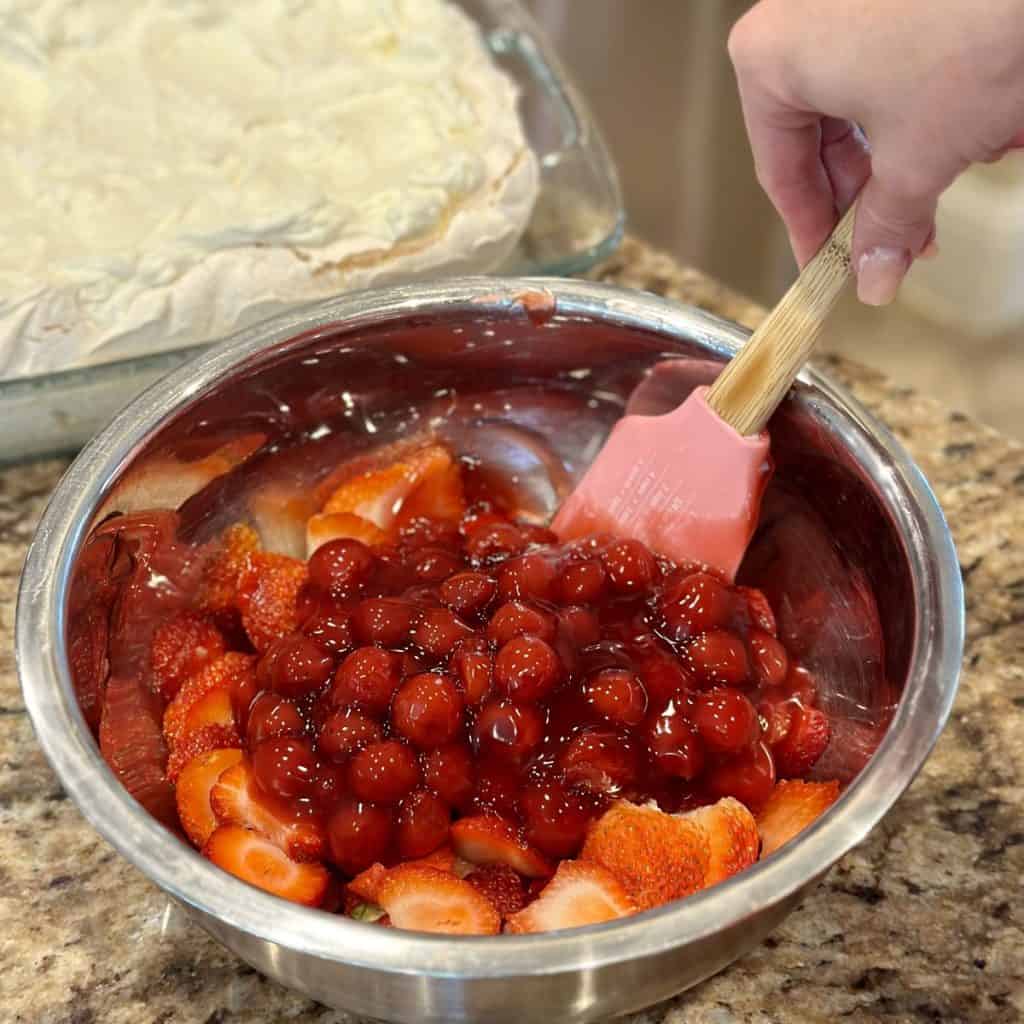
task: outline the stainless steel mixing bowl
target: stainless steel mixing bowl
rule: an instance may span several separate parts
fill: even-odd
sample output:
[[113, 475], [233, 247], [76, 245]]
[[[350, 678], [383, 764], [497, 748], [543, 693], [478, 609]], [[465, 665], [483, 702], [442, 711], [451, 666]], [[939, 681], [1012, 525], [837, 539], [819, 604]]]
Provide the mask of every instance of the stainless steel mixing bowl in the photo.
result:
[[[866, 764], [837, 745], [829, 769], [854, 779], [825, 817], [775, 855], [727, 882], [679, 903], [604, 926], [530, 937], [448, 938], [383, 929], [285, 903], [220, 872], [149, 817], [109, 772], [76, 704], [67, 661], [67, 585], [83, 540], [111, 484], [149, 451], [173, 446], [208, 430], [304, 415], [364, 410], [364, 432], [408, 400], [444, 401], [453, 384], [498, 395], [486, 418], [491, 425], [518, 402], [569, 395], [569, 405], [519, 419], [522, 429], [547, 431], [573, 475], [593, 453], [643, 369], [668, 358], [681, 360], [674, 386], [684, 388], [744, 340], [742, 328], [648, 295], [580, 281], [476, 279], [357, 294], [247, 329], [166, 378], [130, 405], [82, 452], [55, 491], [30, 549], [20, 589], [16, 630], [18, 665], [26, 702], [41, 744], [62, 783], [88, 820], [118, 851], [190, 912], [207, 931], [262, 972], [329, 1005], [396, 1022], [589, 1020], [641, 1008], [698, 983], [762, 941], [834, 862], [866, 836], [908, 786], [939, 736], [954, 697], [962, 652], [963, 606], [957, 559], [942, 513], [925, 481], [895, 440], [844, 393], [810, 371], [772, 423], [778, 485], [787, 495], [773, 514], [779, 523], [797, 522], [787, 559], [812, 557], [859, 581], [884, 635], [885, 648], [865, 652], [851, 624], [823, 634], [822, 659], [834, 661], [823, 698], [854, 740], [874, 723], [882, 740]], [[765, 542], [754, 541], [754, 564], [772, 565], [764, 550], [786, 539], [769, 525]], [[849, 593], [832, 609], [839, 623], [849, 611]]]

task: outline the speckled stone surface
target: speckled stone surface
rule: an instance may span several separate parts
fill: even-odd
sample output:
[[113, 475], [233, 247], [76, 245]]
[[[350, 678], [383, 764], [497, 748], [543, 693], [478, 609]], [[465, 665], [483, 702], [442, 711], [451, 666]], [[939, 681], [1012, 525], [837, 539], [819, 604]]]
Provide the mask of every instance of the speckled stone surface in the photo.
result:
[[[830, 362], [824, 367], [894, 429], [934, 485], [955, 533], [966, 580], [969, 623], [965, 671], [953, 719], [920, 777], [871, 838], [851, 854], [760, 949], [686, 995], [632, 1018], [638, 1024], [792, 1024], [829, 1021], [872, 1022], [960, 1021], [989, 1024], [1024, 1020], [1024, 582], [1024, 448], [868, 371], [848, 363]], [[64, 795], [35, 744], [17, 684], [10, 641], [17, 579], [34, 524], [65, 463], [47, 460], [0, 472], [0, 931], [0, 1021], [39, 1024], [201, 1024], [292, 1021], [355, 1022], [349, 1015], [318, 1006], [262, 978], [214, 943], [90, 829]], [[722, 315], [753, 323], [760, 312], [715, 283], [632, 240], [597, 276], [704, 306]]]

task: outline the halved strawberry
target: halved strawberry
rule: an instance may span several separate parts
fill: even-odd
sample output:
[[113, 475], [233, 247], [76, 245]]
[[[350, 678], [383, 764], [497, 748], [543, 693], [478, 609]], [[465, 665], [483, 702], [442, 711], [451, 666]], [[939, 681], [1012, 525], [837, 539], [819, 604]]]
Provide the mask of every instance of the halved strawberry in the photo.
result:
[[814, 765], [824, 752], [830, 740], [831, 728], [828, 717], [819, 709], [798, 704], [791, 714], [789, 727], [784, 737], [771, 748], [778, 779], [804, 775]]
[[218, 822], [246, 827], [264, 834], [293, 860], [301, 862], [321, 860], [325, 854], [327, 841], [324, 823], [318, 816], [302, 813], [286, 801], [262, 791], [258, 786], [249, 761], [244, 759], [223, 773], [211, 790], [210, 803]]
[[685, 819], [702, 827], [707, 835], [709, 844], [709, 860], [704, 882], [705, 886], [712, 885], [733, 875], [754, 863], [757, 859], [760, 842], [757, 824], [752, 814], [742, 803], [731, 797], [726, 797], [712, 805], [696, 809], [683, 815]]
[[807, 827], [829, 808], [839, 796], [839, 782], [834, 780], [826, 782], [807, 782], [799, 780], [785, 780], [777, 783], [767, 801], [756, 818], [762, 841], [761, 858], [768, 856]]
[[209, 617], [193, 611], [184, 611], [156, 627], [153, 637], [151, 652], [152, 686], [167, 702], [174, 698], [186, 680], [225, 652], [226, 648], [223, 636]]
[[703, 887], [710, 860], [709, 841], [704, 829], [680, 816], [666, 814], [654, 806], [639, 806], [620, 799], [592, 825], [579, 857], [601, 865], [620, 881], [640, 909], [647, 909], [690, 895]]
[[[354, 877], [348, 884], [348, 891], [362, 901], [368, 903], [377, 903], [380, 884], [388, 870], [383, 864], [377, 862]], [[428, 867], [454, 874], [456, 865], [456, 858], [451, 848], [447, 846], [442, 846], [425, 857], [404, 862]]]
[[459, 523], [466, 510], [466, 506], [461, 467], [445, 450], [445, 459], [434, 457], [420, 482], [404, 502], [398, 516], [398, 522], [400, 527], [420, 518]]
[[388, 538], [386, 533], [370, 521], [352, 513], [320, 513], [310, 517], [306, 525], [306, 554], [308, 558], [322, 545], [337, 539], [352, 539], [360, 541], [370, 547], [378, 547], [386, 543]]
[[422, 865], [402, 864], [387, 872], [379, 887], [379, 905], [386, 911], [394, 927], [436, 933], [485, 935], [499, 933], [501, 920], [497, 909], [471, 884], [446, 872]]
[[553, 871], [553, 865], [539, 853], [525, 842], [511, 823], [498, 815], [480, 815], [460, 819], [451, 826], [450, 834], [452, 847], [458, 857], [477, 865], [496, 864], [506, 864], [520, 874], [530, 878], [550, 876]]
[[167, 763], [166, 776], [171, 783], [176, 783], [183, 769], [195, 758], [205, 753], [221, 748], [240, 746], [241, 741], [235, 725], [231, 723], [205, 725], [184, 734], [170, 752]]
[[251, 493], [248, 500], [248, 509], [260, 537], [262, 547], [264, 551], [300, 559], [306, 557], [306, 522], [318, 509], [312, 496], [307, 490], [300, 490], [293, 486], [272, 483], [265, 485]]
[[255, 660], [252, 656], [234, 652], [229, 652], [208, 663], [197, 673], [187, 680], [165, 710], [163, 717], [163, 732], [169, 746], [173, 748], [183, 734], [189, 713], [196, 704], [214, 690], [221, 690], [228, 694], [232, 686], [246, 679], [255, 677]]
[[479, 890], [497, 909], [503, 920], [508, 918], [522, 910], [527, 901], [522, 878], [512, 868], [505, 864], [490, 864], [475, 868], [472, 872], [465, 876], [465, 880]]
[[240, 575], [247, 565], [249, 556], [260, 549], [259, 535], [249, 525], [237, 524], [224, 531], [219, 543], [219, 548], [205, 567], [198, 595], [198, 605], [200, 609], [218, 617], [237, 614], [238, 583]]
[[251, 553], [238, 579], [237, 605], [241, 613], [243, 627], [254, 647], [262, 653], [266, 651], [274, 641], [297, 629], [299, 622], [297, 604], [298, 594], [308, 579], [308, 569], [305, 563], [283, 555], [261, 552]]
[[223, 773], [243, 759], [243, 750], [235, 748], [221, 748], [206, 752], [190, 760], [178, 777], [175, 792], [178, 815], [182, 826], [189, 839], [196, 847], [201, 848], [219, 824], [211, 807], [210, 796], [213, 787]]
[[327, 892], [331, 875], [321, 863], [296, 863], [268, 839], [257, 832], [235, 825], [221, 825], [210, 836], [201, 852], [215, 864], [246, 882], [282, 898], [310, 907], [319, 906]]
[[580, 927], [600, 923], [630, 915], [637, 911], [637, 907], [615, 876], [597, 864], [579, 860], [562, 860], [555, 874], [536, 899], [525, 908], [508, 919], [504, 930], [510, 933], [533, 933]]

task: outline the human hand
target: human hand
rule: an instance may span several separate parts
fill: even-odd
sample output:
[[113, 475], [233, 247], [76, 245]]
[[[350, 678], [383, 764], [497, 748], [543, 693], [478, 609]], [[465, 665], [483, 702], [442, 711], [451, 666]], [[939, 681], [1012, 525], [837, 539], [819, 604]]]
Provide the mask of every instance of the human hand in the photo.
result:
[[1024, 0], [987, 0], [977, 4], [951, 0], [761, 0], [735, 24], [729, 40], [758, 178], [786, 225], [797, 261], [802, 265], [821, 247], [840, 215], [860, 193], [852, 248], [860, 300], [877, 306], [891, 301], [914, 258], [933, 253], [934, 220], [938, 196], [972, 163], [995, 161], [1009, 149], [1024, 145]]

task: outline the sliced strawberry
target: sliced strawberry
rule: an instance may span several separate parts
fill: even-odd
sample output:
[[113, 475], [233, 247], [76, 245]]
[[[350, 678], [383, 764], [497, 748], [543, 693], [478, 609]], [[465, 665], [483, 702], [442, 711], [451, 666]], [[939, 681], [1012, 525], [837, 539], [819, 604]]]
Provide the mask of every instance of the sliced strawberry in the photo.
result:
[[736, 593], [746, 598], [748, 614], [752, 623], [774, 637], [778, 635], [777, 624], [773, 610], [765, 594], [757, 588], [740, 586], [735, 588]]
[[186, 680], [225, 652], [226, 648], [223, 636], [209, 617], [193, 611], [184, 611], [158, 626], [152, 639], [151, 660], [153, 687], [166, 701], [173, 700]]
[[327, 892], [331, 875], [321, 863], [296, 863], [268, 839], [257, 832], [235, 825], [222, 825], [212, 833], [202, 850], [203, 854], [218, 866], [246, 882], [282, 898], [310, 907], [319, 906]]
[[792, 713], [788, 730], [783, 738], [771, 748], [778, 779], [804, 775], [819, 759], [828, 745], [831, 734], [831, 727], [827, 716], [820, 709], [798, 705]]
[[218, 617], [237, 614], [239, 577], [248, 564], [249, 556], [259, 550], [260, 544], [258, 535], [249, 525], [236, 524], [225, 531], [221, 538], [219, 548], [205, 568], [198, 596], [199, 608]]
[[107, 685], [99, 732], [100, 749], [105, 761], [130, 794], [155, 817], [169, 827], [176, 827], [177, 820], [173, 788], [165, 775], [167, 747], [160, 728], [160, 701], [142, 680], [135, 677], [112, 676]]
[[313, 497], [308, 491], [281, 484], [268, 484], [249, 494], [248, 509], [260, 537], [261, 545], [264, 551], [296, 558], [306, 558], [306, 522], [318, 509]]
[[807, 782], [799, 780], [785, 780], [777, 783], [768, 800], [757, 816], [757, 824], [760, 831], [762, 843], [761, 856], [763, 858], [774, 852], [812, 823], [832, 805], [839, 796], [839, 782], [834, 780], [826, 782]]
[[550, 876], [553, 871], [553, 865], [523, 840], [514, 826], [508, 820], [496, 815], [480, 815], [461, 819], [452, 825], [450, 832], [452, 846], [457, 856], [476, 865], [497, 864], [506, 864], [520, 874], [530, 878]]
[[445, 452], [445, 459], [434, 458], [420, 483], [415, 488], [403, 504], [398, 517], [398, 525], [402, 527], [420, 518], [456, 523], [460, 522], [466, 510], [466, 504], [460, 465]]
[[337, 539], [352, 539], [360, 541], [370, 547], [379, 547], [387, 542], [389, 536], [372, 522], [352, 513], [320, 513], [310, 517], [306, 525], [306, 553], [308, 558], [322, 545]]
[[685, 819], [702, 827], [707, 835], [709, 846], [709, 859], [704, 885], [713, 885], [733, 875], [754, 863], [757, 859], [760, 842], [757, 824], [752, 814], [743, 804], [731, 797], [726, 797], [712, 805], [694, 810], [683, 815]]
[[465, 880], [479, 890], [497, 909], [503, 920], [519, 912], [526, 904], [526, 895], [522, 879], [512, 868], [505, 864], [490, 864], [476, 868], [466, 876]]
[[633, 914], [638, 909], [616, 877], [597, 864], [584, 861], [564, 860], [538, 897], [523, 910], [508, 919], [505, 930], [510, 933], [531, 933], [560, 930], [601, 923]]
[[229, 652], [205, 665], [199, 672], [188, 679], [165, 710], [163, 718], [163, 732], [169, 746], [173, 748], [183, 734], [188, 716], [194, 705], [217, 689], [229, 694], [232, 687], [254, 677], [255, 673], [255, 660], [252, 656], [233, 652]]
[[297, 601], [299, 593], [308, 579], [308, 569], [305, 563], [284, 555], [256, 552], [249, 555], [247, 562], [238, 579], [237, 602], [245, 631], [253, 645], [261, 653], [266, 651], [274, 641], [297, 629], [299, 624]]
[[243, 751], [236, 748], [223, 748], [209, 751], [192, 759], [178, 775], [175, 794], [179, 819], [187, 836], [196, 847], [201, 848], [218, 825], [209, 799], [213, 787], [224, 772], [242, 760]]
[[211, 790], [210, 803], [218, 822], [246, 827], [264, 834], [293, 860], [302, 862], [320, 860], [325, 855], [327, 840], [324, 824], [318, 816], [304, 812], [286, 801], [262, 791], [258, 786], [249, 761], [245, 759], [225, 771]]
[[183, 769], [194, 759], [202, 754], [221, 748], [240, 747], [241, 741], [238, 733], [233, 723], [228, 725], [220, 724], [205, 725], [184, 734], [169, 754], [166, 773], [168, 780], [172, 783], [176, 783]]
[[[363, 903], [378, 904], [379, 887], [388, 870], [383, 864], [377, 862], [354, 877], [348, 884], [348, 891]], [[453, 874], [455, 868], [456, 858], [450, 847], [442, 846], [425, 857], [404, 862], [408, 864], [413, 864], [431, 868]]]
[[388, 871], [379, 888], [379, 904], [385, 910], [394, 926], [403, 929], [449, 934], [469, 934], [486, 935], [499, 933], [501, 921], [499, 913], [489, 900], [468, 882], [435, 868], [412, 864], [403, 864]]
[[602, 865], [620, 881], [640, 909], [648, 909], [692, 894], [703, 886], [710, 860], [709, 842], [704, 829], [680, 816], [667, 814], [652, 806], [638, 806], [620, 799], [592, 825], [579, 858]]

